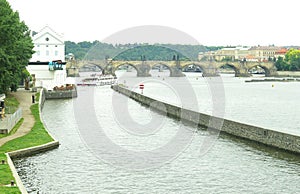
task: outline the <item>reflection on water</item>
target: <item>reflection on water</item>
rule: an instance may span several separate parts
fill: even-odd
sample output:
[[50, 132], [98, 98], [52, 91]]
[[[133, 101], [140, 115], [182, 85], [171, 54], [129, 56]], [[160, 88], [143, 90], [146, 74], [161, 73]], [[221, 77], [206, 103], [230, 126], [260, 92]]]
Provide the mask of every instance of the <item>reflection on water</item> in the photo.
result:
[[[74, 104], [72, 100], [46, 101], [43, 112], [43, 118], [49, 130], [61, 143], [58, 149], [34, 156], [14, 161], [18, 171], [29, 193], [150, 193], [287, 193], [299, 193], [300, 171], [300, 158], [295, 156], [253, 143], [223, 135], [215, 142], [213, 147], [203, 156], [198, 153], [204, 139], [209, 135], [205, 130], [195, 128], [188, 125], [183, 125], [185, 133], [194, 133], [193, 137], [186, 149], [179, 153], [177, 157], [167, 161], [159, 167], [148, 170], [138, 171], [121, 168], [102, 159], [90, 150], [81, 137], [74, 115]], [[299, 96], [295, 90], [299, 89], [299, 85], [295, 83], [276, 83], [274, 88], [270, 88], [271, 83], [244, 83], [244, 79], [234, 78], [225, 76], [223, 79], [226, 99], [226, 117], [270, 127], [276, 127], [276, 129], [295, 131], [300, 125], [294, 120], [300, 110], [296, 102]], [[95, 88], [95, 111], [99, 124], [104, 130], [106, 135], [115, 143], [124, 148], [138, 151], [154, 149], [169, 141], [175, 130], [182, 124], [178, 121], [156, 113], [152, 113], [164, 120], [163, 126], [151, 136], [143, 137], [128, 133], [116, 122], [111, 105], [113, 91], [107, 86]], [[189, 74], [188, 79], [195, 90], [199, 103], [199, 110], [205, 112], [211, 111], [210, 99], [206, 99], [210, 94], [203, 79], [199, 74]], [[173, 103], [179, 103], [175, 98], [173, 93], [164, 86], [159, 86], [158, 82], [149, 82], [145, 86], [144, 94], [158, 97], [163, 96], [167, 101], [169, 96]], [[142, 123], [149, 122], [149, 109], [129, 99], [130, 113], [132, 117]], [[87, 91], [83, 86], [79, 91], [79, 96]], [[130, 87], [135, 87], [130, 85], [130, 79], [126, 77], [126, 84]], [[174, 79], [160, 75], [157, 79]], [[126, 98], [121, 94], [118, 98]], [[85, 121], [89, 123], [89, 117]], [[125, 79], [119, 81], [123, 83]]]

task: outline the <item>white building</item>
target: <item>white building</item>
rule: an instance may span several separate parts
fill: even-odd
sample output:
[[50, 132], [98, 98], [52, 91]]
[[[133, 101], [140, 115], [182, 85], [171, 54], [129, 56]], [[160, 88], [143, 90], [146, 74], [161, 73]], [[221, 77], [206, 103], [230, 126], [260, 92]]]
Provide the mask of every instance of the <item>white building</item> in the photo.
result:
[[221, 49], [216, 51], [214, 55], [215, 59], [219, 61], [221, 61], [225, 59], [232, 60], [241, 60], [246, 59], [249, 54], [249, 49], [252, 47], [241, 46], [237, 46], [239, 47], [235, 47], [223, 48]]
[[31, 62], [41, 62], [57, 60], [65, 61], [65, 46], [64, 42], [63, 37], [62, 35], [57, 33], [53, 30], [50, 27], [46, 26], [36, 34], [32, 36], [33, 41], [34, 45], [34, 50], [35, 52], [32, 57], [30, 61]]
[[[66, 75], [65, 51], [65, 47], [64, 43], [63, 36], [57, 33], [52, 29], [48, 25], [41, 30], [37, 33], [32, 36], [33, 41], [34, 45], [34, 50], [35, 52], [32, 57], [27, 67], [27, 69], [31, 74], [35, 74], [36, 81], [35, 86], [38, 87], [45, 87], [43, 88], [51, 89], [56, 86], [60, 86], [65, 84], [67, 73]], [[49, 66], [49, 62], [53, 61], [61, 61], [62, 65], [57, 68], [53, 68]]]

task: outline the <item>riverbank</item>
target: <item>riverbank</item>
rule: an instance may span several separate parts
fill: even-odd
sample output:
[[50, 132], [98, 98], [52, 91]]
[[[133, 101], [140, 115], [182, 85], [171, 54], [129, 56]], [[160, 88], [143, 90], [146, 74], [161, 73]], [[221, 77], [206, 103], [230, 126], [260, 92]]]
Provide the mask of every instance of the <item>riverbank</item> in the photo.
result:
[[276, 77], [295, 77], [299, 78], [300, 76], [300, 71], [277, 71], [278, 76]]
[[261, 79], [255, 79], [245, 80], [246, 83], [253, 82], [300, 82], [300, 79], [298, 78], [265, 78]]
[[300, 137], [295, 135], [288, 134], [272, 130], [245, 124], [225, 119], [213, 117], [209, 115], [189, 110], [172, 105], [162, 102], [156, 104], [162, 103], [164, 105], [164, 109], [160, 106], [156, 107], [151, 103], [158, 100], [136, 93], [126, 88], [116, 85], [111, 87], [112, 89], [141, 103], [147, 106], [151, 106], [154, 110], [161, 111], [165, 112], [166, 114], [176, 118], [180, 118], [181, 120], [191, 122], [196, 124], [200, 126], [209, 127], [210, 122], [213, 118], [218, 122], [222, 120], [223, 124], [220, 132], [238, 137], [239, 138], [250, 140], [254, 142], [261, 143], [275, 148], [279, 148], [296, 154], [300, 154]]
[[[11, 158], [27, 156], [58, 147], [59, 143], [49, 134], [40, 118], [40, 104], [36, 103], [32, 105], [31, 98], [32, 93], [21, 89], [21, 90], [15, 93], [14, 94], [19, 102], [20, 102], [20, 106], [23, 110], [23, 115], [24, 121], [19, 127], [14, 134], [0, 139], [0, 162], [1, 160], [0, 169], [1, 173], [0, 184], [0, 193], [27, 193], [25, 188], [23, 186], [21, 181], [16, 172], [13, 164]], [[17, 184], [11, 185], [11, 181]], [[36, 96], [38, 102], [39, 95]]]

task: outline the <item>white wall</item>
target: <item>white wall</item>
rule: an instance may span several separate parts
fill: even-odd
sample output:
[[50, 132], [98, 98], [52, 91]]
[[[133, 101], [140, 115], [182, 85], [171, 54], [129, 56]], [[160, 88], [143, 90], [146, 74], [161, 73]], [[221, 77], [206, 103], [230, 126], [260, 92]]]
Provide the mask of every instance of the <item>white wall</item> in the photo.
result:
[[51, 27], [45, 26], [40, 32], [36, 34], [32, 37], [34, 45], [34, 50], [35, 52], [32, 57], [30, 61], [32, 62], [36, 62], [38, 61], [43, 62], [47, 62], [55, 60], [60, 60], [64, 62], [65, 60], [65, 47], [63, 37], [62, 35], [58, 34], [50, 28]]
[[50, 90], [51, 89], [56, 86], [60, 86], [64, 84], [65, 84], [66, 79], [67, 75], [66, 72], [65, 65], [63, 65], [63, 70], [60, 70], [50, 71], [48, 65], [28, 65], [27, 68], [30, 74], [35, 74], [36, 80], [35, 86], [38, 87], [43, 87]]
[[42, 44], [38, 45], [35, 45], [34, 50], [35, 52], [32, 57], [31, 62], [38, 62], [36, 61], [44, 62], [56, 60], [60, 60], [64, 62], [65, 60], [65, 47], [64, 45], [54, 44]]

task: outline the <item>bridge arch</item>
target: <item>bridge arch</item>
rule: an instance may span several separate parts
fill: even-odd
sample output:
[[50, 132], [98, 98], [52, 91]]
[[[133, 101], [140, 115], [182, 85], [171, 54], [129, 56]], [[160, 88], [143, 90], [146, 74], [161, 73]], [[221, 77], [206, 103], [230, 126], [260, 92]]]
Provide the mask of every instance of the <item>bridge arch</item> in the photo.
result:
[[218, 65], [217, 69], [218, 67], [218, 71], [220, 71], [220, 69], [226, 67], [226, 66], [232, 69], [233, 70], [234, 70], [235, 77], [238, 77], [239, 75], [239, 69], [236, 65], [236, 64], [228, 62], [223, 62], [225, 63], [220, 63], [222, 64]]
[[79, 72], [81, 72], [85, 71], [85, 72], [89, 71], [94, 72], [100, 72], [100, 71], [102, 72], [104, 68], [97, 64], [89, 63], [83, 65], [79, 68]]
[[195, 62], [189, 62], [191, 63], [186, 63], [183, 65], [182, 66], [182, 70], [183, 70], [188, 67], [192, 65], [197, 67], [200, 68], [201, 72], [205, 73], [203, 72], [205, 72], [205, 67], [199, 63]]
[[262, 63], [253, 63], [255, 64], [248, 65], [248, 71], [249, 71], [254, 68], [257, 67], [259, 67], [263, 69], [265, 73], [266, 78], [267, 77], [271, 76], [271, 71], [268, 66], [267, 66]]
[[135, 64], [134, 64], [127, 62], [123, 62], [125, 63], [121, 63], [115, 66], [113, 66], [111, 71], [114, 76], [115, 74], [115, 73], [120, 67], [125, 65], [133, 67], [136, 71], [138, 76], [139, 71]]
[[[153, 69], [155, 67], [161, 67], [159, 68], [163, 67], [169, 70], [170, 74], [169, 76], [171, 76], [173, 72], [173, 70], [169, 65], [169, 64], [161, 62], [157, 62], [159, 63], [154, 63], [151, 65], [151, 69]], [[160, 68], [159, 70], [161, 70]]]
[[249, 74], [260, 74], [265, 75], [266, 74], [266, 70], [262, 67], [258, 65], [257, 66], [253, 66], [248, 69]]

